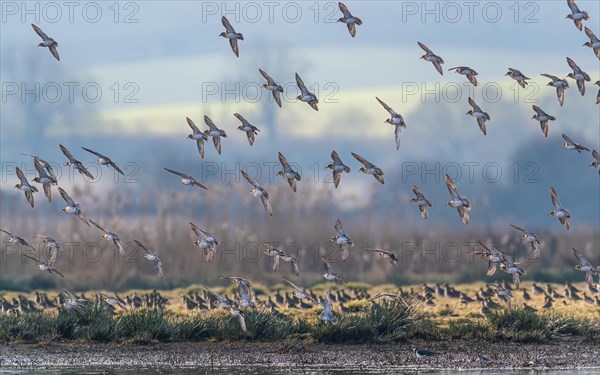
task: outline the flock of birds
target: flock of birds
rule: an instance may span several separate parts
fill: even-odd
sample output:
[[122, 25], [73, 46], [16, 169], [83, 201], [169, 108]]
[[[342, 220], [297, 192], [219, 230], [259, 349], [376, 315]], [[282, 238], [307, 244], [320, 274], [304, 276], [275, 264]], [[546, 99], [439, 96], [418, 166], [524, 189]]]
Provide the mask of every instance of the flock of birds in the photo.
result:
[[[245, 330], [244, 309], [255, 308], [260, 304], [305, 306], [322, 305], [321, 320], [335, 324], [337, 320], [332, 308], [332, 301], [343, 299], [330, 291], [320, 297], [284, 278], [284, 282], [294, 290], [294, 296], [273, 302], [270, 295], [267, 301], [259, 301], [253, 292], [251, 281], [235, 276], [219, 276], [237, 285], [237, 295], [232, 299], [207, 290], [204, 296], [184, 296], [186, 306], [211, 308], [217, 306], [240, 318], [241, 327]], [[518, 290], [521, 278], [526, 272], [519, 262], [500, 249], [480, 242], [481, 249], [473, 252], [488, 261], [488, 275], [493, 275], [498, 268], [512, 276], [512, 281]], [[54, 302], [40, 294], [34, 305], [22, 297], [11, 302], [5, 299], [0, 300], [2, 310], [7, 311], [17, 308], [23, 311], [33, 310], [37, 306], [61, 306], [67, 309], [77, 308], [88, 299], [65, 290]], [[208, 129], [203, 131], [189, 118], [185, 118], [192, 132], [187, 138], [195, 140], [200, 157], [204, 158], [206, 141], [211, 137], [217, 153], [221, 155], [221, 138], [228, 138], [225, 130], [219, 128], [207, 115], [203, 117]], [[125, 250], [119, 236], [96, 222], [85, 218], [81, 206], [61, 187], [57, 188], [66, 205], [61, 211], [75, 216], [88, 226], [92, 225], [101, 231], [104, 239], [112, 242], [123, 255]], [[61, 247], [59, 242], [48, 236], [36, 236], [46, 247], [48, 255], [45, 260], [23, 253], [24, 256], [35, 262], [40, 270], [65, 277], [55, 266]], [[109, 305], [124, 308], [139, 306], [163, 306], [166, 300], [154, 291], [151, 297], [128, 296], [125, 302], [117, 295], [97, 295]], [[49, 202], [52, 198], [52, 186], [58, 186], [58, 180], [50, 164], [38, 156], [26, 154], [32, 157], [37, 174], [33, 181], [41, 185]], [[451, 198], [446, 205], [456, 209], [463, 223], [468, 224], [471, 204], [468, 198], [460, 194], [454, 181], [446, 174], [445, 182]], [[197, 238], [194, 244], [202, 250], [207, 261], [211, 261], [218, 249], [218, 240], [215, 236], [190, 222], [191, 229]], [[495, 293], [509, 305], [512, 295], [509, 285], [491, 284], [476, 297], [482, 304], [482, 315], [491, 304], [490, 293]], [[334, 226], [335, 234], [330, 240], [338, 245], [343, 262], [347, 260], [354, 243], [342, 226], [341, 220], [337, 219]], [[275, 247], [265, 244], [264, 253], [273, 259], [273, 270], [277, 271], [280, 261], [290, 264], [295, 275], [301, 274], [295, 257]], [[399, 150], [401, 135], [407, 126], [403, 117], [380, 99], [376, 98], [390, 116], [385, 122], [395, 127], [395, 148]], [[594, 291], [593, 278], [600, 270], [600, 266], [596, 268], [577, 249], [572, 250], [578, 261], [576, 268], [584, 273], [588, 288]], [[250, 194], [260, 199], [268, 215], [272, 217], [273, 213], [267, 190], [243, 170], [242, 175], [252, 187]], [[568, 231], [571, 214], [560, 202], [557, 192], [551, 186], [550, 195], [554, 209], [550, 212]], [[280, 151], [278, 157], [283, 169], [277, 174], [287, 181], [294, 193], [301, 177]], [[326, 166], [333, 171], [334, 186], [338, 187], [343, 173], [350, 173], [351, 169], [334, 149], [331, 153], [332, 162]], [[238, 41], [244, 41], [243, 35], [235, 30], [224, 15], [221, 21], [226, 30], [219, 35], [228, 39], [235, 56], [239, 57]], [[353, 157], [363, 166], [358, 171], [370, 175], [384, 185], [384, 171], [360, 155], [352, 152]], [[585, 95], [585, 83], [592, 79], [568, 56], [567, 63], [573, 72], [566, 76], [576, 81], [580, 94]], [[34, 208], [34, 195], [39, 190], [30, 183], [21, 169], [15, 168], [20, 183], [14, 186], [24, 193], [29, 204]], [[355, 37], [358, 26], [362, 25], [362, 20], [354, 16], [341, 1], [338, 6], [343, 16], [338, 20], [346, 25], [351, 36]], [[473, 108], [466, 113], [475, 118], [483, 134], [487, 135], [486, 122], [492, 118], [469, 96], [468, 103]], [[163, 278], [163, 263], [157, 251], [135, 239], [135, 244], [144, 251], [145, 258], [154, 264], [158, 277]], [[301, 95], [296, 98], [318, 111], [318, 97], [308, 90], [300, 76], [296, 72], [295, 79]], [[64, 146], [59, 148], [68, 160], [65, 164], [91, 180], [95, 178], [78, 159]], [[431, 203], [420, 188], [413, 185], [414, 198], [410, 200], [419, 207], [422, 218], [426, 220]], [[271, 92], [277, 106], [281, 107], [282, 87], [263, 70], [258, 70], [267, 82], [262, 86]], [[573, 0], [567, 0], [571, 13], [566, 17], [573, 20], [578, 29], [582, 31], [583, 21], [590, 19], [588, 13], [579, 9]], [[237, 129], [245, 133], [251, 147], [260, 130], [236, 112], [235, 116], [241, 123]], [[541, 241], [536, 234], [524, 228], [512, 225], [530, 245], [535, 256], [539, 255]], [[543, 73], [552, 80], [548, 85], [556, 88], [559, 104], [563, 107], [565, 90], [569, 87], [567, 79]], [[58, 43], [35, 25], [31, 26], [43, 40], [39, 46], [48, 48], [54, 57], [59, 60]], [[421, 59], [431, 62], [437, 71], [443, 75], [443, 59], [422, 43], [417, 43], [425, 52]], [[343, 285], [346, 281], [335, 271], [330, 260], [323, 256], [324, 279]], [[556, 119], [534, 104], [534, 119], [539, 121], [544, 137], [548, 136], [548, 122]], [[205, 189], [209, 189], [189, 174], [166, 168], [167, 172], [177, 175], [183, 185]], [[354, 291], [354, 298], [402, 300], [405, 292], [401, 290], [396, 294], [383, 293], [372, 297], [362, 291]], [[123, 175], [116, 162], [98, 152], [82, 146], [83, 150], [96, 156], [98, 164], [111, 167]], [[470, 83], [477, 87], [477, 71], [467, 66], [459, 66], [449, 69], [466, 76]], [[591, 40], [584, 45], [591, 48], [600, 60], [600, 41], [589, 28], [585, 27], [585, 33]], [[510, 68], [506, 74], [525, 89], [529, 78], [517, 69]], [[393, 252], [381, 249], [364, 248], [395, 265], [399, 259]], [[591, 150], [563, 134], [565, 148], [579, 152]], [[24, 239], [3, 229], [10, 243], [36, 249]], [[440, 291], [424, 286], [422, 298], [427, 303], [432, 303], [432, 294]], [[471, 298], [448, 287], [444, 295], [456, 296], [467, 303]], [[590, 164], [600, 172], [600, 154], [594, 149], [592, 153], [595, 160]], [[550, 291], [543, 291], [548, 306], [556, 296]], [[569, 287], [569, 296], [576, 295], [573, 288]], [[600, 91], [595, 103], [600, 103]], [[414, 351], [419, 356], [419, 348]]]

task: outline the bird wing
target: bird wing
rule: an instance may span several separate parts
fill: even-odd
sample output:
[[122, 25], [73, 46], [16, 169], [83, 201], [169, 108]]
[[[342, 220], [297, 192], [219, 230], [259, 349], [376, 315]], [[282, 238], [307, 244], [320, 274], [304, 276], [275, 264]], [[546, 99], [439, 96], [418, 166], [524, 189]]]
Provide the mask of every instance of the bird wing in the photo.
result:
[[272, 215], [272, 207], [270, 203], [268, 198], [267, 197], [263, 195], [262, 197], [261, 195], [261, 200], [267, 212], [271, 217]]
[[482, 111], [478, 105], [476, 103], [470, 96], [468, 99], [468, 102], [472, 107], [475, 112], [482, 112]]
[[428, 54], [433, 54], [433, 52], [426, 46], [424, 44], [420, 42], [418, 42], [418, 44], [420, 47], [421, 48]]
[[37, 34], [45, 41], [49, 39], [49, 38], [37, 25], [31, 24], [31, 25]]
[[544, 73], [541, 74], [541, 75], [546, 77], [552, 79], [553, 83], [555, 81], [557, 81], [561, 79], [556, 76]]
[[567, 3], [572, 13], [575, 14], [580, 13], [580, 11], [574, 0], [567, 0]]
[[542, 115], [546, 115], [546, 113], [539, 107], [535, 105], [532, 105], [533, 110], [539, 115], [537, 116]]
[[341, 221], [339, 218], [337, 218], [335, 223], [334, 227], [336, 231], [339, 236], [345, 236], [345, 232], [344, 232]]
[[269, 85], [273, 85], [277, 84], [275, 82], [266, 72], [259, 68], [259, 71], [264, 78], [268, 81]]
[[343, 13], [344, 17], [348, 18], [352, 17], [352, 15], [348, 9], [346, 5], [341, 2], [339, 2], [339, 8], [342, 13]]
[[187, 122], [189, 126], [195, 134], [197, 133], [201, 133], [201, 131], [199, 129], [192, 120], [188, 117], [186, 117]]
[[284, 169], [285, 170], [290, 170], [291, 168], [287, 160], [281, 152], [278, 152], [278, 158]]
[[241, 172], [243, 176], [252, 186], [256, 188], [260, 188], [260, 185], [250, 176], [244, 171], [241, 171]]
[[118, 167], [116, 163], [111, 160], [109, 161], [109, 165], [110, 165], [118, 172], [123, 175], [125, 175], [123, 171]]
[[460, 199], [460, 197], [457, 191], [457, 189], [452, 179], [446, 174], [445, 177], [445, 181], [449, 192], [454, 199]]
[[299, 73], [295, 73], [295, 77], [297, 85], [303, 94], [307, 94], [308, 92], [308, 91], [303, 81], [298, 74]]
[[110, 160], [109, 158], [97, 152], [92, 150], [85, 147], [81, 147], [82, 149], [95, 155], [100, 158], [107, 159], [105, 160]]
[[587, 27], [584, 28], [586, 34], [590, 39], [593, 43], [595, 43], [599, 41], [599, 40], [591, 30]]
[[168, 168], [163, 168], [167, 171], [176, 175], [180, 176], [182, 178], [187, 179], [191, 179], [191, 177], [183, 173], [172, 170]]
[[228, 20], [225, 16], [224, 17], [223, 15], [221, 20], [224, 27], [226, 28], [227, 32], [231, 33], [235, 33], [235, 31], [234, 29]]
[[568, 143], [575, 145], [575, 142], [571, 141], [573, 140], [565, 134], [563, 132], [562, 136], [564, 140]]
[[323, 264], [325, 268], [328, 273], [335, 273], [335, 272], [331, 265], [325, 256], [323, 256], [322, 259]]
[[[49, 50], [54, 57], [59, 61], [60, 61], [60, 56], [57, 49], [56, 44], [54, 44], [49, 46]], [[60, 274], [57, 270], [56, 272]]]
[[66, 147], [61, 144], [59, 146], [64, 155], [72, 162], [77, 162], [77, 161], [69, 151]]
[[89, 223], [90, 222], [99, 229], [103, 231], [105, 233], [107, 233], [107, 231], [102, 227], [98, 224], [93, 221], [94, 220], [89, 219]]
[[211, 131], [218, 130], [219, 130], [214, 123], [209, 117], [205, 115], [204, 118], [204, 122], [205, 120], [206, 125], [208, 125], [211, 130]]
[[568, 64], [572, 69], [575, 73], [580, 74], [582, 73], [581, 69], [578, 66], [571, 58], [567, 57], [566, 58]]
[[338, 154], [334, 149], [331, 154], [331, 157], [336, 165], [337, 164], [343, 165], [343, 164]]
[[208, 233], [196, 226], [194, 223], [191, 222], [189, 223], [192, 229], [197, 236], [204, 235], [204, 236], [208, 236]]
[[515, 225], [510, 224], [511, 227], [524, 233], [528, 233], [528, 230], [517, 226]]
[[556, 209], [562, 208], [561, 205], [559, 198], [556, 192], [552, 186], [550, 189], [550, 191], [551, 199], [554, 206]]
[[374, 165], [361, 156], [353, 152], [352, 151], [352, 156], [360, 162], [367, 168], [369, 168], [373, 166]]
[[294, 289], [297, 291], [301, 291], [301, 289], [289, 280], [284, 277], [281, 278]]
[[31, 259], [41, 264], [43, 263], [43, 262], [39, 260], [39, 259], [32, 256], [25, 254], [21, 254], [27, 258]]
[[419, 200], [426, 200], [425, 196], [424, 195], [419, 188], [415, 185], [413, 185], [412, 188], [413, 193], [414, 193]]
[[28, 184], [27, 178], [26, 178], [24, 174], [20, 168], [16, 167], [16, 173], [21, 182], [21, 184]]
[[393, 116], [397, 116], [397, 114], [394, 110], [381, 100], [377, 97], [376, 98], [381, 105]]
[[58, 187], [59, 192], [62, 197], [67, 203], [67, 204], [71, 206], [75, 206], [75, 203], [66, 192], [65, 190], [60, 187]]
[[164, 276], [164, 274], [161, 260], [159, 259], [158, 259], [154, 261], [154, 265], [157, 272], [159, 278], [162, 279]]

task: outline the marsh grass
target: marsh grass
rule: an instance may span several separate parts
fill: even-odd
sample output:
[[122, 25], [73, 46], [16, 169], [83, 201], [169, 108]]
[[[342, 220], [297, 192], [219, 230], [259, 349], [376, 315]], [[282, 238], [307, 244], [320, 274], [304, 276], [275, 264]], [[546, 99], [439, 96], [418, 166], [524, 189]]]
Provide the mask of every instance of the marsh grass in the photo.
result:
[[416, 300], [408, 299], [406, 303], [385, 301], [380, 304], [372, 304], [357, 311], [339, 316], [337, 324], [326, 324], [319, 320], [317, 310], [310, 310], [301, 315], [285, 314], [264, 309], [248, 310], [245, 315], [247, 332], [241, 330], [238, 318], [223, 310], [207, 311], [185, 315], [159, 310], [142, 309], [123, 312], [111, 317], [100, 304], [91, 303], [77, 310], [36, 312], [22, 315], [0, 315], [0, 342], [47, 342], [76, 340], [99, 342], [116, 342], [138, 344], [179, 341], [280, 341], [293, 348], [308, 342], [360, 344], [365, 343], [398, 342], [415, 339], [436, 340], [450, 340], [457, 339], [477, 341], [483, 340], [521, 342], [541, 342], [568, 337], [578, 337], [593, 343], [600, 343], [600, 318], [585, 319], [552, 312], [536, 312], [521, 308], [504, 309], [493, 312], [487, 319], [477, 318], [464, 318], [442, 321], [422, 312], [422, 305]]

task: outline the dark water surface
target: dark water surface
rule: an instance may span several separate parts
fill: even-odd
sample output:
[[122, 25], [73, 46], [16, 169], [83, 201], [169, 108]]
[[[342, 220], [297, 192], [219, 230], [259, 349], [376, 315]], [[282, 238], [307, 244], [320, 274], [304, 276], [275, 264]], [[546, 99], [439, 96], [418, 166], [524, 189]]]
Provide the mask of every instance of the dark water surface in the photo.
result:
[[269, 368], [261, 367], [223, 367], [219, 368], [195, 367], [170, 368], [166, 367], [87, 367], [83, 368], [71, 367], [49, 369], [0, 369], [0, 375], [18, 375], [31, 374], [54, 375], [60, 374], [71, 375], [98, 375], [102, 374], [111, 375], [155, 375], [180, 374], [189, 375], [193, 374], [216, 375], [230, 374], [235, 375], [261, 375], [306, 374], [346, 374], [350, 375], [369, 374], [412, 374], [479, 375], [500, 375], [517, 374], [562, 375], [572, 374], [577, 375], [600, 375], [600, 370], [554, 370], [550, 371], [528, 370], [509, 370], [505, 371], [493, 370], [458, 371], [454, 370], [403, 370], [380, 368], [350, 368], [330, 369], [326, 368], [302, 369]]

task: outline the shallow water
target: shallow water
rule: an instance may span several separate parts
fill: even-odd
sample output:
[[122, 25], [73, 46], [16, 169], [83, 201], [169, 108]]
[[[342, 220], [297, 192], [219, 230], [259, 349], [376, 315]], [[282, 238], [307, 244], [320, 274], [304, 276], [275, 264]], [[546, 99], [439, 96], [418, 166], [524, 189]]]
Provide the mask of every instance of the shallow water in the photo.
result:
[[505, 371], [493, 370], [462, 371], [448, 370], [438, 370], [434, 371], [424, 370], [400, 370], [380, 368], [351, 368], [329, 369], [278, 369], [243, 367], [228, 367], [218, 368], [196, 367], [171, 368], [165, 367], [139, 367], [129, 368], [121, 367], [117, 368], [111, 367], [89, 367], [83, 368], [66, 367], [51, 369], [0, 369], [0, 375], [18, 375], [31, 374], [54, 375], [60, 374], [69, 375], [153, 375], [185, 374], [222, 375], [226, 374], [237, 375], [275, 375], [304, 374], [308, 375], [319, 374], [346, 374], [350, 375], [369, 374], [400, 374], [413, 375], [417, 374], [472, 375], [501, 375], [516, 374], [531, 375], [535, 374], [544, 375], [565, 375], [569, 374], [582, 375], [600, 375], [600, 370], [554, 370], [550, 371], [528, 370]]

